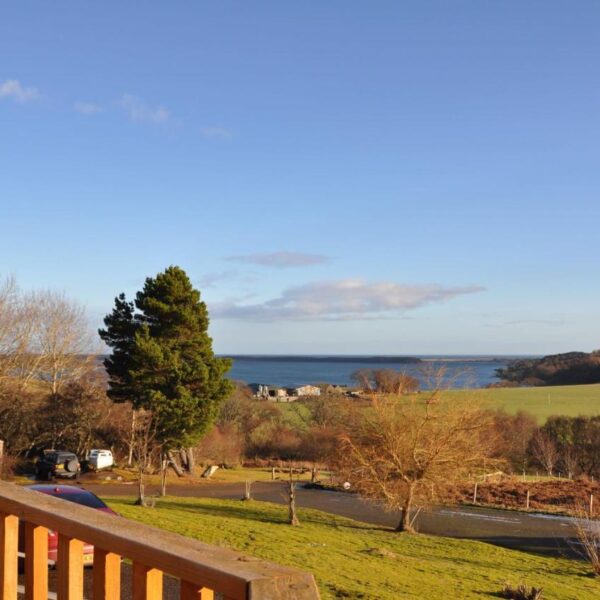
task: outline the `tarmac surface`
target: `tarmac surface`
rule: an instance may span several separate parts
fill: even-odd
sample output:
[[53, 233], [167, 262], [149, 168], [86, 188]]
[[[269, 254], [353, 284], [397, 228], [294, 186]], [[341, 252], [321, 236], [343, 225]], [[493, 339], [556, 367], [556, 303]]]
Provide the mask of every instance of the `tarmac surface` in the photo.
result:
[[[459, 538], [478, 540], [510, 548], [554, 556], [577, 556], [574, 546], [575, 533], [572, 518], [534, 513], [465, 506], [437, 506], [419, 512], [415, 517], [414, 523], [417, 530], [423, 533]], [[400, 518], [399, 514], [385, 511], [382, 506], [376, 503], [360, 499], [356, 494], [305, 488], [299, 486], [297, 490], [297, 506], [316, 509], [386, 528], [395, 528]], [[171, 485], [166, 492], [174, 496], [239, 499], [244, 496], [245, 486], [244, 482], [234, 483], [209, 482], [198, 485]], [[255, 482], [252, 486], [252, 495], [255, 500], [286, 504], [285, 482]], [[82, 486], [100, 496], [136, 495], [135, 486], [115, 483], [94, 484], [84, 482]], [[147, 494], [157, 493], [157, 488], [148, 487]]]

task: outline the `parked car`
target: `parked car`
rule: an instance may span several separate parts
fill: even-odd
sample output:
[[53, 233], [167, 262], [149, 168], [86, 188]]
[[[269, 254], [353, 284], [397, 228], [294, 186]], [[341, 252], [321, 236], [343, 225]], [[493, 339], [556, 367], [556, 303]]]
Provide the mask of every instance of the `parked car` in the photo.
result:
[[[105, 504], [102, 500], [92, 493], [74, 486], [64, 485], [37, 484], [26, 487], [29, 489], [71, 502], [89, 507], [116, 516], [117, 514]], [[54, 566], [57, 560], [58, 546], [58, 536], [56, 532], [49, 530], [48, 539], [48, 561], [50, 566]], [[89, 544], [84, 544], [84, 554], [83, 559], [84, 565], [91, 565], [93, 562], [93, 546]], [[24, 530], [20, 526], [19, 537], [19, 548], [21, 557], [23, 557], [24, 545]], [[20, 560], [20, 571], [23, 566]]]
[[114, 463], [112, 452], [110, 450], [102, 449], [93, 449], [89, 451], [88, 460], [88, 467], [92, 470], [98, 471], [104, 469], [113, 467]]
[[74, 453], [65, 451], [58, 451], [54, 450], [49, 452], [44, 453], [43, 457], [39, 459], [36, 465], [36, 478], [43, 480], [51, 480], [55, 477], [60, 477], [74, 479], [79, 478], [81, 471], [81, 466], [77, 457]]

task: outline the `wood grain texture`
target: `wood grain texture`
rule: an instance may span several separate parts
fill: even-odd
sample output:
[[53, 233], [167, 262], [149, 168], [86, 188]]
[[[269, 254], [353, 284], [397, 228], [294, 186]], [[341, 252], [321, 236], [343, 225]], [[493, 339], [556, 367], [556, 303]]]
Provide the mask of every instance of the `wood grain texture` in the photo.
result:
[[0, 513], [0, 592], [2, 600], [16, 600], [17, 596], [18, 574], [18, 531], [19, 521], [17, 517]]
[[58, 544], [57, 569], [57, 600], [82, 600], [83, 596], [83, 542], [77, 539], [71, 538], [59, 533]]
[[134, 562], [133, 567], [133, 600], [162, 600], [163, 594], [163, 573], [157, 569], [148, 567], [142, 564]]
[[94, 600], [120, 600], [121, 573], [121, 557], [114, 553], [103, 550], [98, 548], [94, 548], [93, 577], [93, 596]]
[[40, 526], [26, 521], [25, 526], [25, 600], [47, 600], [48, 594], [48, 531], [46, 527]]

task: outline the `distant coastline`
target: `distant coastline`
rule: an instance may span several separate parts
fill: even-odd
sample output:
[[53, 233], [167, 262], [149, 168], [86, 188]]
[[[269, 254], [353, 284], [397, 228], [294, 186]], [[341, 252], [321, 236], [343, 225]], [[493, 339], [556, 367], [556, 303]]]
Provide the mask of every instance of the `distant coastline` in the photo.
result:
[[406, 356], [376, 356], [326, 355], [238, 355], [228, 354], [223, 356], [233, 360], [271, 362], [283, 362], [306, 363], [317, 362], [340, 363], [354, 363], [358, 362], [365, 363], [416, 364], [423, 362], [422, 358]]

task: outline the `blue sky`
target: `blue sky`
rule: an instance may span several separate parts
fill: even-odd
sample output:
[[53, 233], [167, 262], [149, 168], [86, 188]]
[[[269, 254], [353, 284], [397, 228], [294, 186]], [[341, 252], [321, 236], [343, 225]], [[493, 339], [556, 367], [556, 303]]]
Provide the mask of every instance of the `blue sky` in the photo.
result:
[[52, 3], [25, 1], [0, 6], [0, 275], [15, 274], [22, 287], [60, 289], [86, 305], [94, 325], [111, 309], [113, 297], [121, 290], [131, 294], [151, 275], [174, 263], [186, 269], [210, 307], [215, 348], [220, 352], [359, 353], [543, 353], [600, 347], [599, 203], [600, 179], [600, 5], [596, 2], [275, 2], [164, 2]]

